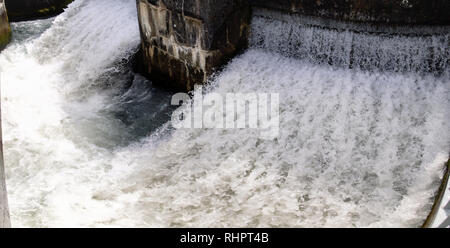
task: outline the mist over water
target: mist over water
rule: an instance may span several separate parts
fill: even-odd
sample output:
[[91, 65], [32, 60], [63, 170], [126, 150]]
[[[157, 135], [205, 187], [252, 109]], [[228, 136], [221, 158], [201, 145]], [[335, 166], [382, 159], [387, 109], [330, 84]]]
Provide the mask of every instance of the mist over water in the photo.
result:
[[[135, 0], [77, 0], [61, 15], [54, 20], [43, 20], [14, 24], [14, 42], [0, 54], [5, 160], [12, 222], [13, 226], [35, 226], [213, 227], [375, 227], [380, 226], [413, 227], [421, 225], [430, 210], [450, 149], [450, 84], [447, 64], [440, 66], [438, 75], [421, 69], [425, 63], [420, 56], [403, 57], [409, 54], [424, 54], [431, 48], [446, 56], [450, 47], [439, 37], [426, 38], [426, 47], [422, 46], [422, 38], [390, 37], [386, 41], [377, 36], [366, 36], [361, 44], [384, 43], [372, 50], [370, 45], [364, 48], [365, 54], [351, 55], [377, 70], [350, 69], [341, 63], [336, 66], [297, 56], [307, 44], [301, 40], [298, 46], [283, 45], [286, 28], [272, 28], [276, 21], [261, 25], [266, 19], [253, 19], [252, 47], [228, 64], [223, 71], [211, 79], [210, 92], [222, 94], [231, 93], [280, 93], [280, 136], [273, 140], [262, 140], [257, 129], [189, 129], [171, 130], [169, 120], [172, 109], [169, 105], [172, 93], [155, 88], [142, 77], [130, 72], [129, 61], [139, 44]], [[314, 42], [321, 54], [331, 42], [328, 30], [313, 30], [322, 42]], [[381, 60], [368, 57], [368, 53], [389, 55], [389, 67], [371, 64]], [[295, 36], [301, 37], [312, 29], [305, 28]], [[332, 57], [345, 61], [345, 57], [332, 52]], [[391, 47], [409, 44], [397, 52]]]

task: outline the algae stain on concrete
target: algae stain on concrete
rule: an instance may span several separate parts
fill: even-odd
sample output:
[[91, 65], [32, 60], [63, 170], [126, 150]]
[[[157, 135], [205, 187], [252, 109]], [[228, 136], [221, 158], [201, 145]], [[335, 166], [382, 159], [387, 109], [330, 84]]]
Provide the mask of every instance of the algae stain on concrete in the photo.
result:
[[0, 50], [1, 50], [10, 42], [11, 38], [11, 29], [9, 23], [5, 5], [4, 0], [0, 0]]

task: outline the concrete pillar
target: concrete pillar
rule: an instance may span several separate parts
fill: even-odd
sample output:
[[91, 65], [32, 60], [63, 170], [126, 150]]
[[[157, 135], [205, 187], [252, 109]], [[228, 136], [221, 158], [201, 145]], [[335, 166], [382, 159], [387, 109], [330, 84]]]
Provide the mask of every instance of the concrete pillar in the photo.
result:
[[247, 0], [137, 0], [138, 9], [142, 40], [143, 69], [145, 73], [151, 77], [155, 83], [163, 83], [167, 87], [189, 91], [193, 89], [193, 85], [204, 83], [213, 70], [231, 58], [241, 49], [245, 47], [247, 43], [250, 18], [250, 8]]
[[11, 31], [5, 6], [4, 0], [0, 0], [0, 51], [8, 44], [11, 38]]

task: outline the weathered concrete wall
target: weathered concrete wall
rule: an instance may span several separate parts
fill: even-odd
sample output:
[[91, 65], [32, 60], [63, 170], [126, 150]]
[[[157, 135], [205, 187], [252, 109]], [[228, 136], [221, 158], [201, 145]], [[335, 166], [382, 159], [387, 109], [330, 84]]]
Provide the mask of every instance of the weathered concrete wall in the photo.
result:
[[250, 0], [253, 6], [279, 10], [290, 13], [298, 13], [304, 15], [309, 15], [348, 21], [373, 22], [395, 24], [410, 24], [433, 25], [450, 25], [450, 0], [275, 0]]
[[144, 71], [158, 82], [164, 82], [168, 87], [190, 91], [194, 84], [200, 84], [205, 82], [208, 76], [216, 67], [221, 65], [241, 49], [246, 46], [250, 19], [250, 8], [247, 0], [137, 0], [142, 40], [142, 47]]
[[4, 1], [5, 0], [0, 0], [0, 51], [8, 44], [11, 38], [11, 31], [5, 6]]
[[66, 6], [74, 0], [6, 0], [6, 6], [8, 10], [8, 14], [10, 21], [19, 21], [30, 20], [60, 14]]

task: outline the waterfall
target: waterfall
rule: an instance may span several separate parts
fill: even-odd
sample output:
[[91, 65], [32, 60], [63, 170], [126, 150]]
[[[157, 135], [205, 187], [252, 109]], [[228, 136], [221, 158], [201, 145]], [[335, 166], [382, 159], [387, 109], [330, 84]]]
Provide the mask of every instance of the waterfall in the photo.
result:
[[[450, 148], [450, 83], [448, 71], [448, 35], [392, 36], [382, 39], [379, 35], [330, 30], [254, 16], [251, 47], [212, 78], [207, 93], [280, 93], [280, 135], [272, 140], [261, 139], [257, 129], [172, 129], [169, 121], [171, 93], [152, 87], [151, 83], [129, 71], [129, 61], [139, 43], [135, 0], [75, 0], [64, 13], [55, 19], [13, 24], [16, 40], [0, 55], [5, 159], [12, 225], [42, 227], [66, 226], [87, 227], [355, 227], [419, 227], [429, 212], [442, 175], [442, 166], [448, 159]], [[361, 48], [345, 47], [357, 43]], [[351, 44], [344, 40], [353, 37]], [[311, 34], [317, 39], [308, 40]]]
[[258, 9], [254, 11], [253, 30], [251, 40], [252, 46], [267, 50], [274, 51], [283, 55], [300, 59], [304, 59], [316, 64], [326, 64], [348, 68], [354, 68], [371, 71], [377, 70], [399, 72], [412, 72], [440, 74], [444, 72], [448, 73], [450, 61], [450, 27], [403, 27], [363, 24], [353, 24], [337, 21], [324, 20], [319, 18], [285, 15], [270, 11]]

